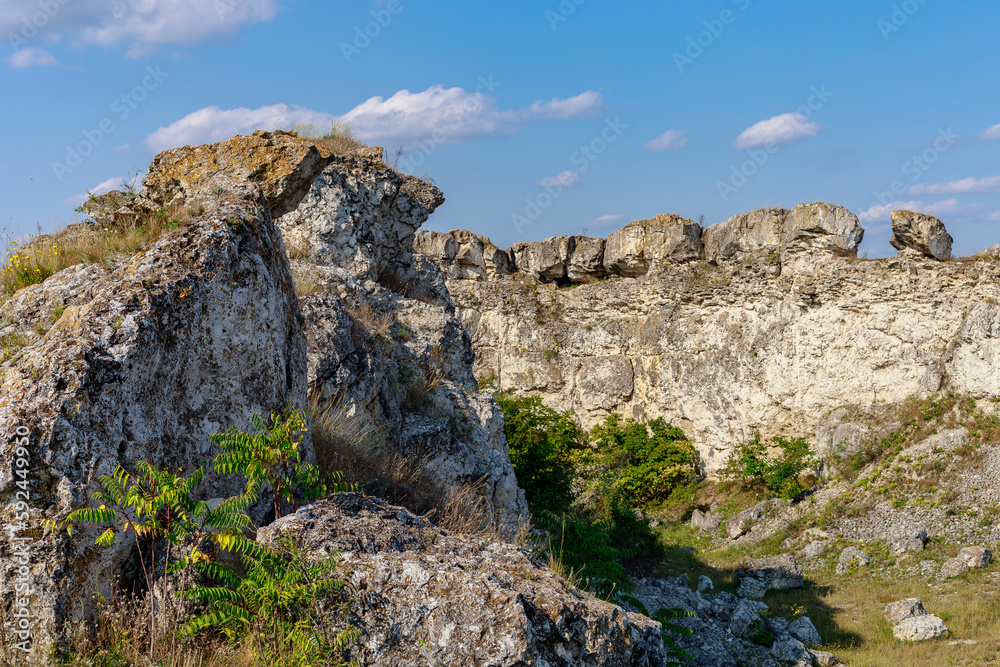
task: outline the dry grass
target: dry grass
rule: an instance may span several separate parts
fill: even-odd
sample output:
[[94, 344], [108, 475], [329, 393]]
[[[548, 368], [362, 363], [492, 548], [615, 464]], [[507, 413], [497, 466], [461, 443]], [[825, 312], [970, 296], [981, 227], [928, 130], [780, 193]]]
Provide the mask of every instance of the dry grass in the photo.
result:
[[301, 273], [293, 273], [294, 282], [298, 298], [319, 292], [322, 288], [312, 275]]
[[348, 154], [362, 148], [365, 148], [365, 144], [356, 138], [353, 128], [348, 124], [341, 122], [332, 122], [330, 129], [325, 131], [314, 125], [302, 123], [294, 124], [288, 131], [300, 137], [313, 140], [317, 146], [327, 149], [336, 154]]
[[371, 339], [388, 341], [390, 338], [389, 333], [396, 316], [390, 312], [380, 312], [373, 308], [370, 302], [366, 300], [359, 303], [348, 303], [346, 310], [352, 322], [352, 338], [358, 347], [367, 347], [367, 343]]
[[422, 461], [416, 460], [389, 446], [365, 415], [352, 413], [341, 399], [326, 403], [314, 398], [310, 412], [312, 416], [312, 439], [320, 466], [326, 471], [342, 471], [344, 482], [355, 485], [363, 491], [427, 517], [438, 527], [460, 534], [490, 537], [500, 534], [488, 503], [481, 492], [482, 480], [450, 488], [445, 487], [436, 476], [425, 468]]
[[95, 224], [73, 224], [52, 235], [34, 237], [26, 244], [20, 246], [9, 240], [4, 272], [0, 277], [0, 296], [8, 297], [24, 287], [42, 282], [50, 276], [66, 268], [80, 264], [107, 263], [119, 257], [132, 255], [163, 234], [176, 229], [190, 220], [192, 211], [176, 207], [158, 211], [141, 218], [126, 226], [103, 226]]

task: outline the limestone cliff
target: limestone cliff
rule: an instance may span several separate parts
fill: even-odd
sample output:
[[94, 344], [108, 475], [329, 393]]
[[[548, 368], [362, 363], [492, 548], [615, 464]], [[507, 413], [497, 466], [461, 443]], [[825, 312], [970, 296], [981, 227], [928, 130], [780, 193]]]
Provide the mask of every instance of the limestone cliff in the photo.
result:
[[[760, 430], [763, 435], [816, 436], [818, 425], [831, 410], [844, 405], [899, 401], [950, 387], [983, 401], [1000, 402], [1000, 263], [989, 256], [943, 262], [907, 250], [927, 241], [915, 237], [898, 258], [872, 261], [855, 258], [862, 232], [856, 218], [844, 209], [821, 204], [752, 212], [697, 233], [660, 234], [660, 243], [651, 249], [636, 240], [625, 257], [655, 257], [639, 270], [622, 272], [605, 260], [595, 280], [542, 282], [552, 259], [522, 267], [515, 259], [559, 256], [558, 239], [539, 242], [541, 249], [511, 248], [512, 271], [507, 275], [469, 268], [461, 275], [449, 274], [448, 286], [477, 354], [477, 375], [495, 376], [497, 387], [541, 396], [553, 408], [574, 411], [587, 427], [615, 412], [645, 420], [661, 416], [681, 427], [695, 441], [706, 472], [718, 470], [733, 446]], [[459, 255], [469, 236], [422, 232], [417, 246], [448, 272], [448, 263], [433, 251], [454, 242]], [[693, 259], [685, 251], [679, 260], [670, 260], [673, 249], [700, 243], [711, 261]], [[675, 218], [675, 230], [694, 223]], [[629, 231], [628, 238], [649, 238]], [[628, 226], [650, 227], [649, 221]]]

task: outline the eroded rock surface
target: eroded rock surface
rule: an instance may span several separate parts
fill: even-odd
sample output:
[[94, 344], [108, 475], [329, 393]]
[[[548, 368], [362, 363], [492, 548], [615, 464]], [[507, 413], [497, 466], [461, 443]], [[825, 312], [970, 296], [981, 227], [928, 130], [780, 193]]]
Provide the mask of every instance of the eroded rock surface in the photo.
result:
[[891, 245], [898, 250], [900, 254], [905, 256], [907, 252], [914, 252], [916, 255], [939, 260], [946, 260], [951, 258], [952, 238], [947, 232], [943, 223], [933, 216], [906, 210], [891, 211], [892, 235], [890, 241]]
[[[16, 433], [27, 433], [30, 465], [29, 512], [32, 527], [44, 519], [61, 519], [68, 511], [89, 505], [99, 477], [143, 459], [166, 469], [193, 469], [217, 452], [208, 437], [229, 427], [249, 428], [251, 416], [306, 402], [306, 342], [297, 315], [294, 286], [281, 239], [258, 192], [230, 185], [214, 199], [216, 208], [160, 238], [139, 253], [108, 268], [98, 265], [72, 267], [23, 290], [0, 307], [0, 319], [9, 323], [2, 334], [23, 336], [24, 347], [3, 364], [0, 382], [0, 430], [5, 461], [15, 461]], [[95, 592], [107, 587], [106, 569], [129, 575], [134, 544], [123, 534], [108, 551], [93, 545], [93, 533], [45, 536], [24, 531], [36, 540], [28, 543], [32, 612], [37, 623], [36, 646], [43, 652], [48, 629], [87, 615]], [[3, 599], [9, 604], [19, 564], [9, 541], [0, 548]], [[203, 490], [211, 497], [233, 495], [240, 487], [236, 480], [211, 479]], [[0, 471], [0, 493], [9, 504], [18, 490], [12, 464]]]
[[317, 502], [281, 519], [260, 531], [259, 541], [273, 545], [282, 535], [297, 538], [316, 558], [338, 553], [343, 565], [343, 576], [364, 604], [356, 605], [356, 627], [363, 633], [351, 648], [351, 658], [366, 664], [409, 666], [486, 664], [515, 667], [531, 664], [563, 665], [567, 667], [657, 667], [666, 663], [658, 623], [575, 589], [513, 545], [462, 538], [433, 528], [427, 521], [401, 508], [355, 494], [346, 494]]

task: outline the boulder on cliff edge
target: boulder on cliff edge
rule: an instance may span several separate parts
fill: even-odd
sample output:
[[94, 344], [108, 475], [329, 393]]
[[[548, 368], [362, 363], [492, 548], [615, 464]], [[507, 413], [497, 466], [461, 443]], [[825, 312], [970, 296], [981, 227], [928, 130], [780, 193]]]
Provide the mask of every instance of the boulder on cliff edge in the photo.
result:
[[953, 240], [940, 220], [932, 216], [917, 212], [905, 210], [891, 211], [892, 230], [891, 245], [898, 250], [899, 256], [915, 252], [924, 257], [935, 259], [940, 261], [950, 259]]

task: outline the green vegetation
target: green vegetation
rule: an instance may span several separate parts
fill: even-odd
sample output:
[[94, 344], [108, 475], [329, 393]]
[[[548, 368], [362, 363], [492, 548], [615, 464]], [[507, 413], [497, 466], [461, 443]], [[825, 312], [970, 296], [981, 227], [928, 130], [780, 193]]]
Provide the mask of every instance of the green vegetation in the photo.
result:
[[[102, 616], [129, 623], [123, 630], [109, 633], [102, 617], [90, 632], [68, 631], [68, 640], [53, 658], [66, 664], [131, 665], [142, 659], [167, 661], [161, 664], [317, 665], [343, 665], [339, 657], [359, 633], [347, 625], [345, 584], [337, 578], [335, 554], [317, 562], [292, 541], [272, 549], [248, 539], [242, 531], [254, 525], [245, 510], [259, 501], [265, 484], [270, 488], [278, 517], [283, 504], [297, 497], [309, 499], [342, 489], [331, 481], [339, 477], [302, 462], [299, 450], [305, 426], [305, 411], [301, 410], [252, 419], [253, 432], [243, 433], [233, 429], [211, 437], [225, 450], [213, 461], [216, 473], [238, 473], [246, 477], [245, 493], [216, 503], [195, 499], [205, 478], [204, 465], [187, 475], [161, 470], [139, 461], [132, 472], [121, 467], [100, 479], [102, 490], [92, 495], [98, 506], [73, 510], [61, 521], [46, 521], [50, 530], [100, 529], [95, 545], [111, 547], [119, 534], [129, 535], [135, 544], [147, 593], [143, 598], [120, 592], [110, 603], [102, 597], [97, 602], [106, 609]], [[177, 598], [198, 602], [194, 615], [186, 620], [176, 617]], [[223, 551], [239, 557], [240, 566], [226, 564]]]
[[[636, 556], [656, 556], [661, 547], [639, 508], [651, 508], [666, 501], [674, 491], [694, 482], [694, 449], [680, 430], [658, 419], [645, 425], [613, 415], [593, 430], [588, 438], [569, 412], [560, 413], [543, 405], [540, 398], [495, 393], [505, 419], [504, 431], [520, 486], [524, 487], [534, 523], [549, 533], [548, 541], [541, 549], [547, 556], [550, 567], [571, 583], [605, 599], [639, 603], [628, 595], [634, 590], [622, 563]], [[671, 635], [688, 633], [682, 626], [666, 622], [664, 641], [670, 655], [678, 661], [687, 657]], [[665, 621], [680, 617], [671, 610], [661, 610]]]
[[780, 455], [775, 458], [769, 457], [767, 444], [761, 441], [760, 434], [756, 432], [753, 439], [737, 447], [731, 456], [722, 474], [723, 478], [733, 482], [748, 490], [764, 491], [785, 499], [792, 499], [806, 488], [805, 484], [814, 479], [816, 463], [807, 441], [803, 438], [786, 439], [781, 437], [772, 438], [773, 445], [780, 450]]

